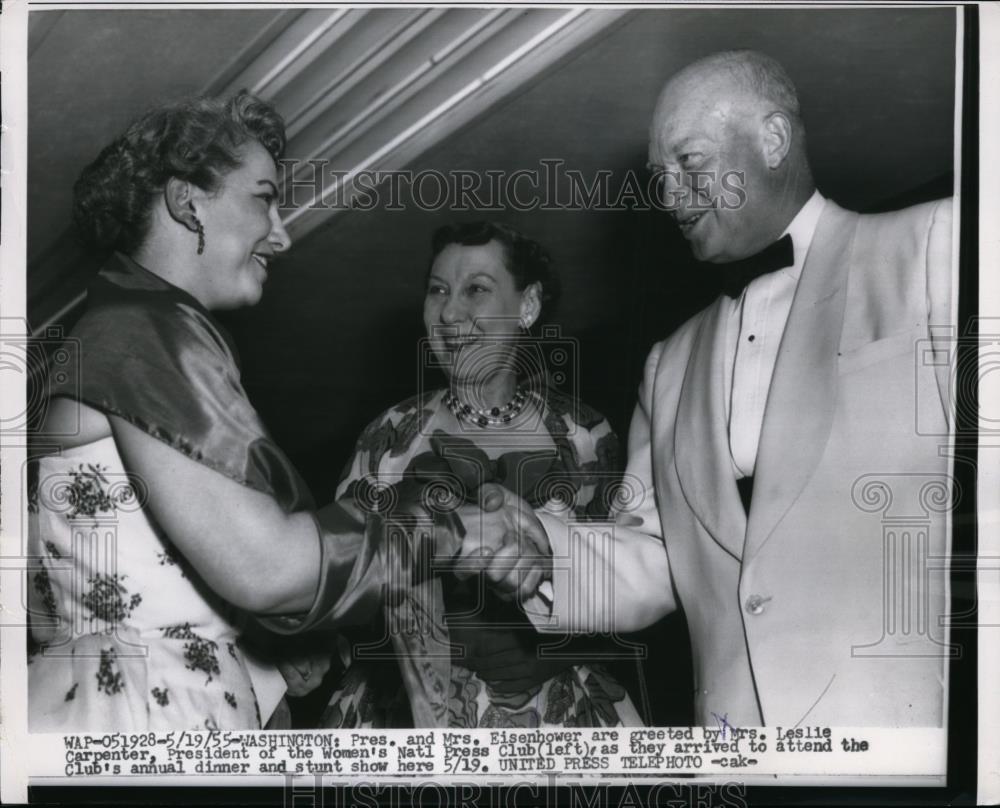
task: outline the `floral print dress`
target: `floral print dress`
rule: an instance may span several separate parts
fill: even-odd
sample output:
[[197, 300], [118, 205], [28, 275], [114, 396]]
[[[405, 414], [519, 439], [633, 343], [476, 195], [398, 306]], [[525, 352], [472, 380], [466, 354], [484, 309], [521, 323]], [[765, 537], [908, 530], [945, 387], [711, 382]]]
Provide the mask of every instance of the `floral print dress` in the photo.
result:
[[[427, 492], [465, 477], [467, 493], [484, 482], [497, 481], [516, 492], [534, 507], [552, 507], [577, 519], [606, 519], [616, 487], [617, 438], [604, 417], [579, 402], [554, 392], [534, 399], [535, 424], [504, 440], [491, 430], [460, 422], [446, 404], [446, 391], [435, 391], [407, 401], [386, 412], [364, 431], [337, 493], [339, 501], [372, 499], [372, 487], [396, 486], [402, 500], [407, 484], [419, 479]], [[445, 723], [451, 727], [564, 727], [635, 726], [643, 723], [626, 690], [600, 665], [586, 659], [586, 653], [552, 663], [536, 652], [537, 645], [560, 645], [560, 638], [540, 636], [518, 607], [494, 604], [489, 622], [476, 615], [447, 615], [445, 632], [454, 643], [489, 635], [485, 645], [502, 646], [491, 671], [481, 675], [457, 653], [451, 657]], [[378, 728], [409, 725], [406, 694], [399, 682], [397, 661], [364, 659], [358, 650], [373, 647], [364, 639], [340, 637], [340, 655], [347, 668], [322, 717], [320, 726]], [[443, 580], [446, 611], [469, 603], [488, 602], [488, 588], [474, 575], [471, 600], [453, 580]], [[502, 660], [508, 651], [517, 659], [507, 673]], [[530, 658], [517, 650], [518, 642], [529, 649]]]
[[125, 471], [112, 436], [38, 460], [38, 483], [30, 501], [29, 554], [36, 559], [29, 573], [29, 605], [33, 645], [29, 654], [28, 681], [31, 731], [92, 732], [191, 729], [255, 729], [261, 726], [258, 704], [236, 628], [223, 601], [216, 599], [177, 553], [143, 507], [146, 493]]

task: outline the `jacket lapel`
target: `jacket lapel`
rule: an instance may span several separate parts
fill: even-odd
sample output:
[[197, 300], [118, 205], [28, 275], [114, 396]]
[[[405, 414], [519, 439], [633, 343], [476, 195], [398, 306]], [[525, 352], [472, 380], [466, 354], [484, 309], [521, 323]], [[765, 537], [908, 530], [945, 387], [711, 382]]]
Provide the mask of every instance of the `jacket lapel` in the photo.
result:
[[726, 327], [723, 305], [724, 298], [720, 298], [706, 310], [687, 366], [679, 401], [674, 438], [676, 467], [684, 497], [709, 534], [725, 549], [737, 559], [741, 557], [746, 529], [746, 518], [736, 485], [729, 443], [724, 396], [724, 382]]
[[757, 553], [803, 489], [814, 470], [827, 444], [835, 408], [838, 380], [838, 350], [842, 333], [847, 282], [858, 216], [840, 208], [828, 200], [809, 249], [780, 346], [765, 411], [756, 464], [752, 507], [749, 517], [744, 554], [748, 560]]

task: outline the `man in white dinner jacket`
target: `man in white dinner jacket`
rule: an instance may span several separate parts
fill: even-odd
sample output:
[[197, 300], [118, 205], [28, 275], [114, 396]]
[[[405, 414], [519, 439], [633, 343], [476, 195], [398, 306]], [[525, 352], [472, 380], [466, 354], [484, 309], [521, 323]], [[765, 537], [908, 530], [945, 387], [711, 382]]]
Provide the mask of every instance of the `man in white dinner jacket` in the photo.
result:
[[538, 514], [552, 547], [554, 603], [527, 602], [541, 630], [628, 631], [648, 626], [682, 604], [690, 632], [694, 664], [696, 721], [709, 725], [942, 726], [945, 714], [948, 654], [942, 620], [947, 608], [945, 561], [949, 547], [950, 464], [947, 451], [950, 412], [947, 329], [954, 321], [951, 200], [944, 200], [875, 216], [845, 211], [814, 189], [795, 89], [781, 65], [763, 53], [736, 51], [712, 55], [685, 68], [666, 84], [656, 106], [649, 146], [651, 168], [665, 175], [664, 198], [697, 259], [719, 265], [728, 291], [650, 351], [629, 435], [627, 480], [645, 492], [618, 511], [613, 540], [545, 511]]

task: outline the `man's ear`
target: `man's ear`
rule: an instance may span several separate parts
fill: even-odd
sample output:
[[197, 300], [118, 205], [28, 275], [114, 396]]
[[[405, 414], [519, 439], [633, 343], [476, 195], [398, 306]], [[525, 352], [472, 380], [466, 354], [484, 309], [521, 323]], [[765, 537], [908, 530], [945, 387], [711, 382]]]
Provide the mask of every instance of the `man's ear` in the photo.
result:
[[522, 292], [520, 311], [520, 316], [521, 322], [525, 329], [530, 328], [537, 320], [541, 312], [541, 287], [540, 283], [536, 282], [528, 285]]
[[193, 232], [197, 232], [197, 217], [193, 203], [196, 195], [196, 188], [189, 182], [172, 177], [167, 182], [163, 191], [166, 207], [171, 217]]
[[791, 149], [793, 132], [793, 128], [790, 120], [783, 112], [777, 111], [769, 114], [764, 121], [764, 141], [765, 159], [769, 168], [773, 170], [781, 166]]

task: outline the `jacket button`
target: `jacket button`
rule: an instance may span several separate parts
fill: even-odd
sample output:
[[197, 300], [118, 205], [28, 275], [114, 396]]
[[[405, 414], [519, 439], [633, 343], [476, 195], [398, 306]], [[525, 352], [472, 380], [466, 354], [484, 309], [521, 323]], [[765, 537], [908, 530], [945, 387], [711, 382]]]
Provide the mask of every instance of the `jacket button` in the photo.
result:
[[752, 615], [761, 615], [765, 610], [765, 603], [771, 599], [770, 597], [764, 597], [755, 594], [750, 596], [745, 603], [745, 608], [748, 613]]

